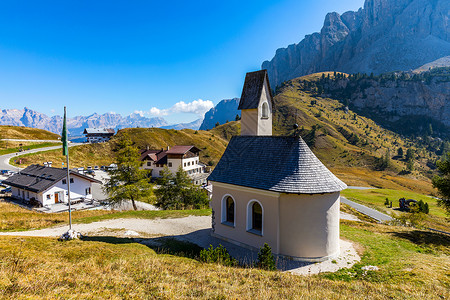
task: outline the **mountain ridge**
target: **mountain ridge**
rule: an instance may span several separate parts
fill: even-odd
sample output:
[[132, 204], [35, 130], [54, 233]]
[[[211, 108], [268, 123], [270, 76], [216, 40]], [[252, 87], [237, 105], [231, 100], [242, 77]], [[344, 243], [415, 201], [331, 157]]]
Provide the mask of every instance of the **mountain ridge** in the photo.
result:
[[[148, 118], [135, 113], [124, 117], [119, 114], [109, 113], [102, 114], [94, 113], [87, 116], [77, 116], [67, 119], [67, 125], [70, 136], [80, 136], [84, 130], [84, 128], [93, 127], [101, 127], [119, 129], [127, 127], [158, 127], [168, 125], [168, 123], [161, 117]], [[42, 129], [59, 134], [62, 132], [62, 125], [63, 121], [62, 117], [58, 115], [50, 117], [46, 115], [25, 107], [24, 109], [6, 109], [0, 110], [0, 125], [4, 125], [21, 126]]]
[[450, 18], [450, 1], [440, 0], [365, 0], [364, 7], [356, 11], [348, 11], [341, 15], [335, 12], [327, 14], [321, 31], [307, 35], [301, 42], [277, 50], [272, 60], [263, 62], [262, 69], [267, 69], [272, 87], [279, 86], [282, 82], [305, 75], [325, 71], [337, 71], [349, 73], [373, 73], [377, 74], [394, 71], [415, 69], [425, 64], [443, 57], [450, 55], [450, 39], [448, 19]]

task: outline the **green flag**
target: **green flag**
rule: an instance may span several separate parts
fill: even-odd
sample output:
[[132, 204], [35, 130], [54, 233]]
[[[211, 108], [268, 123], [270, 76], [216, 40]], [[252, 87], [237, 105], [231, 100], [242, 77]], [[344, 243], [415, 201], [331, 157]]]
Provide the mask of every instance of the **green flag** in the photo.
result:
[[66, 156], [68, 155], [68, 140], [66, 124], [66, 107], [64, 107], [64, 116], [63, 123], [62, 136], [61, 140], [63, 144], [63, 155]]

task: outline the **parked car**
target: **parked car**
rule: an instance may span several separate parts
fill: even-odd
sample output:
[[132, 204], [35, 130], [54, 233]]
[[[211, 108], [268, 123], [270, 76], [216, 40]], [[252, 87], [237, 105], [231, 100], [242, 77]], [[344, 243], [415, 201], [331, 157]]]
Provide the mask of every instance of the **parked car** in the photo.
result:
[[87, 169], [88, 170], [92, 170], [92, 166], [88, 166]]
[[94, 170], [90, 169], [86, 170], [85, 173], [86, 175], [90, 175], [94, 176], [95, 174]]
[[100, 169], [102, 170], [106, 170], [107, 167], [105, 166], [101, 166]]
[[0, 170], [0, 175], [6, 175], [9, 171], [10, 170]]
[[11, 193], [12, 190], [11, 187], [6, 187], [6, 188], [1, 190], [0, 192], [3, 193]]
[[99, 166], [94, 166], [94, 170], [99, 170]]

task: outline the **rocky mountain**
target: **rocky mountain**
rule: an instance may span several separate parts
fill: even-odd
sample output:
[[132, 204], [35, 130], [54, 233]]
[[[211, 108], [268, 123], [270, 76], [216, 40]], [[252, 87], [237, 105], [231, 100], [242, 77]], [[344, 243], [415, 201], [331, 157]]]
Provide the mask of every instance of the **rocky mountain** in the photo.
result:
[[[133, 114], [124, 117], [119, 114], [107, 113], [101, 115], [96, 113], [89, 116], [77, 116], [73, 118], [68, 118], [67, 123], [68, 131], [71, 136], [80, 136], [84, 130], [84, 128], [93, 127], [101, 127], [119, 129], [131, 127], [160, 127], [168, 124], [163, 118], [147, 118], [138, 114]], [[62, 116], [54, 116], [50, 117], [25, 107], [23, 110], [15, 109], [4, 109], [0, 111], [0, 125], [5, 125], [22, 126], [43, 129], [59, 134], [62, 132]]]
[[201, 125], [203, 121], [203, 119], [198, 119], [188, 123], [183, 123], [168, 125], [162, 126], [159, 128], [168, 129], [174, 129], [178, 130], [185, 129], [189, 129], [198, 130]]
[[[442, 67], [419, 73], [411, 72], [401, 72], [382, 74], [378, 76], [374, 75], [359, 74], [347, 75], [332, 72], [317, 74], [315, 81], [307, 78], [315, 75], [306, 76], [299, 78], [301, 84], [299, 89], [312, 93], [319, 97], [337, 99], [350, 109], [375, 121], [384, 127], [396, 132], [408, 135], [431, 135], [445, 137], [450, 137], [450, 68]], [[283, 85], [290, 85], [289, 81]]]
[[411, 70], [450, 54], [450, 1], [446, 0], [366, 0], [363, 8], [356, 11], [349, 11], [341, 15], [335, 12], [326, 15], [323, 27], [320, 32], [307, 35], [301, 42], [277, 50], [275, 55], [271, 61], [265, 61], [261, 67], [268, 70], [272, 88], [278, 86], [284, 81], [320, 71], [339, 71], [349, 73], [373, 73], [377, 74], [399, 70]]
[[236, 115], [240, 115], [240, 111], [237, 109], [239, 104], [239, 98], [234, 98], [232, 99], [225, 99], [221, 101], [213, 108], [206, 112], [202, 123], [199, 129], [202, 130], [206, 130], [214, 128], [216, 123], [224, 124], [228, 121], [235, 121]]

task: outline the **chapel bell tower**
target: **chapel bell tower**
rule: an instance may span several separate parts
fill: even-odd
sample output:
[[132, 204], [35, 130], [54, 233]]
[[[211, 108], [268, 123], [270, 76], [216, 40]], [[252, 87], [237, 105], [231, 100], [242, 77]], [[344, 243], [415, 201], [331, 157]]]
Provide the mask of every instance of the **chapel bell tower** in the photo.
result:
[[245, 81], [238, 109], [241, 110], [241, 135], [246, 136], [272, 136], [272, 119], [273, 99], [268, 77], [267, 70], [259, 70], [261, 71], [250, 72], [246, 74]]

